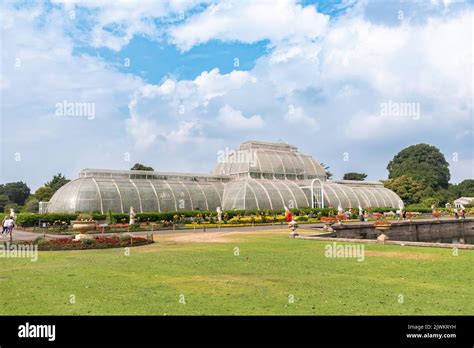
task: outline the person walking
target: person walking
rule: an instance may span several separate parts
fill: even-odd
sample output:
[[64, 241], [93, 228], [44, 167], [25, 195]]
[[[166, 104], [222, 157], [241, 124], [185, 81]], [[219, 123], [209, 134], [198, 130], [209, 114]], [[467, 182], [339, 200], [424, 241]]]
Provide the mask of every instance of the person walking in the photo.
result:
[[10, 236], [12, 232], [15, 224], [14, 225], [14, 220], [10, 217], [8, 217], [5, 222], [7, 227], [7, 235], [10, 234]]
[[365, 212], [361, 207], [359, 210], [359, 218], [360, 222], [364, 222], [365, 220], [364, 216]]
[[7, 232], [8, 228], [7, 222], [6, 222], [8, 218], [8, 216], [5, 216], [2, 221], [2, 234], [5, 234]]
[[349, 220], [351, 215], [351, 211], [349, 210], [345, 211], [344, 213], [346, 220]]

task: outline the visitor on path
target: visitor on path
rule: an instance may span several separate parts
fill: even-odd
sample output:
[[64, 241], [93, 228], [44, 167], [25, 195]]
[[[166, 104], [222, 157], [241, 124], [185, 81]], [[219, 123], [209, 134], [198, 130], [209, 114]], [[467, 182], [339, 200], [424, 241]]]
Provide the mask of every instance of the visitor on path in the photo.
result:
[[11, 234], [13, 230], [15, 224], [13, 219], [10, 217], [6, 220], [7, 230], [7, 234]]
[[455, 218], [458, 219], [459, 218], [458, 211], [456, 208], [453, 210]]
[[396, 212], [398, 222], [399, 220], [400, 222], [400, 220], [402, 217], [402, 210], [400, 209], [399, 208]]
[[285, 217], [286, 221], [290, 223], [293, 219], [293, 216], [290, 210], [285, 206], [284, 209], [285, 207]]
[[402, 217], [404, 221], [406, 218], [406, 211], [404, 210], [402, 210]]
[[362, 209], [360, 209], [359, 212], [359, 218], [360, 222], [364, 222], [365, 220], [365, 211]]
[[349, 220], [351, 215], [351, 211], [349, 210], [348, 210], [344, 213], [347, 220]]
[[464, 221], [465, 217], [465, 211], [463, 207], [460, 211], [461, 219], [463, 219]]
[[7, 225], [8, 216], [5, 216], [2, 221], [2, 225], [3, 231], [2, 229], [2, 234], [6, 233], [8, 229], [8, 223]]
[[343, 214], [344, 212], [344, 211], [341, 205], [339, 203], [338, 207], [337, 211], [338, 209], [338, 214]]

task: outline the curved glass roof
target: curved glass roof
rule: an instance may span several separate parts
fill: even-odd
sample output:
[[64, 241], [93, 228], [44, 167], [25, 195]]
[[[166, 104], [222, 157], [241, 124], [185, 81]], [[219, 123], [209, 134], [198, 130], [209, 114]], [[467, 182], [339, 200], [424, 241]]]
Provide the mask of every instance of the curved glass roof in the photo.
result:
[[224, 184], [220, 182], [165, 180], [131, 179], [92, 177], [83, 177], [75, 180], [61, 187], [53, 196], [47, 207], [47, 212], [80, 212], [97, 211], [105, 214], [109, 209], [113, 212], [127, 213], [133, 206], [136, 212], [191, 210], [200, 210], [215, 209], [220, 205], [224, 189]]
[[320, 207], [347, 208], [389, 207], [396, 208], [403, 204], [400, 198], [391, 190], [384, 188], [382, 184], [377, 182], [355, 183], [341, 181], [337, 182], [327, 182], [316, 180], [301, 182], [285, 180], [270, 180], [248, 179], [231, 182], [226, 184], [222, 206], [224, 210], [241, 209], [270, 209], [281, 210], [286, 206], [290, 208]]
[[269, 179], [301, 179], [316, 178], [325, 179], [325, 170], [313, 157], [298, 152], [296, 147], [285, 143], [271, 143], [255, 141], [242, 143], [238, 150], [232, 151], [222, 158], [218, 158], [218, 163], [212, 173], [215, 175], [233, 175], [241, 173], [261, 173], [270, 175]]
[[283, 209], [285, 205], [289, 208], [306, 207], [311, 207], [311, 202], [308, 196], [296, 182], [285, 180], [267, 180], [249, 179], [247, 180], [240, 180], [232, 182], [226, 184], [222, 205], [224, 210], [241, 209], [259, 210], [264, 209]]
[[322, 182], [324, 201], [324, 206], [337, 208], [339, 205], [344, 208], [356, 208], [360, 207], [364, 208], [373, 207], [391, 207], [396, 208], [403, 204], [400, 198], [392, 191], [383, 187], [383, 185], [378, 186], [374, 185], [362, 185], [344, 184], [332, 182]]

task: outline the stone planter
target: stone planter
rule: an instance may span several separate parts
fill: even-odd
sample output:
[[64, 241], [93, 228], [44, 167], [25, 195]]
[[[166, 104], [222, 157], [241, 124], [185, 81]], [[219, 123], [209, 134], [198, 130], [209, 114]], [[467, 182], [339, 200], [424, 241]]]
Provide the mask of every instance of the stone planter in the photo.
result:
[[73, 220], [71, 222], [73, 230], [78, 232], [81, 233], [85, 233], [89, 231], [94, 231], [96, 228], [96, 222], [94, 221], [85, 221]]

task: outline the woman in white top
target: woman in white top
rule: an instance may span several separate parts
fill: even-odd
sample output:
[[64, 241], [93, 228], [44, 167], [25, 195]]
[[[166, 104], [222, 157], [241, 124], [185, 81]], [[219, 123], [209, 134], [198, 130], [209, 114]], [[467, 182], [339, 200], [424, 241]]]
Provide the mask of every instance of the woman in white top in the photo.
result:
[[7, 234], [11, 234], [13, 230], [14, 226], [14, 221], [13, 219], [9, 217], [5, 222], [7, 225]]

